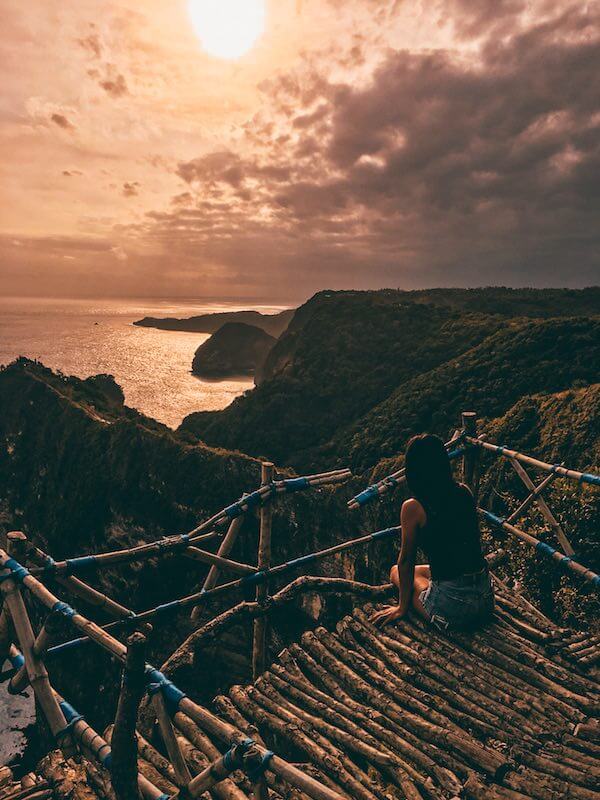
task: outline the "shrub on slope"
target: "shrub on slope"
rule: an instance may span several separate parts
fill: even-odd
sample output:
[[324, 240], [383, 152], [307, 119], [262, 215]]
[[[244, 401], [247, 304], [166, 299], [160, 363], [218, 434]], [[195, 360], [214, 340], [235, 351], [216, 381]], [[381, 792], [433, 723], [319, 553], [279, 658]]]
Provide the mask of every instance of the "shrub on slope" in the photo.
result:
[[577, 383], [585, 385], [600, 381], [600, 319], [568, 318], [515, 324], [498, 332], [464, 354], [399, 386], [390, 397], [366, 415], [350, 429], [343, 432], [318, 452], [298, 456], [297, 460], [330, 462], [334, 459], [349, 461], [355, 471], [367, 469], [385, 457], [393, 457], [402, 451], [411, 435], [426, 430], [445, 436], [452, 427], [457, 425], [462, 410], [473, 409], [482, 417], [493, 418], [501, 415], [523, 396], [539, 392], [556, 392], [571, 388]]
[[[550, 395], [539, 395], [523, 398], [502, 417], [486, 425], [485, 431], [492, 442], [510, 445], [550, 463], [565, 463], [568, 467], [600, 474], [600, 382], [591, 386]], [[599, 626], [600, 606], [597, 591], [588, 584], [571, 576], [562, 576], [553, 564], [510, 536], [503, 545], [510, 553], [510, 561], [506, 568], [507, 574], [517, 579], [533, 601], [547, 613], [567, 624], [589, 626], [594, 620]], [[600, 574], [600, 488], [558, 478], [543, 494], [576, 552], [576, 559]], [[480, 497], [482, 505], [501, 515], [508, 515], [529, 494], [509, 462], [491, 455], [484, 455], [482, 465], [484, 469]], [[516, 524], [557, 549], [561, 549], [552, 531], [536, 507], [532, 507]], [[546, 475], [526, 466], [534, 482], [539, 482]]]

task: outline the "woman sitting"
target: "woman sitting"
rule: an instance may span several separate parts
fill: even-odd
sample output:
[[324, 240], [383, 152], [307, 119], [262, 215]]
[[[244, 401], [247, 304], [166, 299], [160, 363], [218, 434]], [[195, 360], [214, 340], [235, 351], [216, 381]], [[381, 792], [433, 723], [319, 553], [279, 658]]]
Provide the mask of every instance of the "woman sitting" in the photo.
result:
[[[371, 621], [381, 626], [405, 616], [411, 607], [420, 615], [440, 628], [464, 629], [478, 627], [491, 619], [494, 607], [493, 591], [486, 561], [482, 556], [481, 538], [474, 498], [468, 487], [453, 480], [450, 460], [441, 439], [428, 433], [414, 437], [408, 444], [405, 460], [406, 478], [412, 497], [403, 503], [401, 511], [402, 542], [398, 563], [391, 568], [390, 579], [399, 591], [399, 605], [388, 606], [372, 615]], [[418, 547], [426, 554], [429, 564], [414, 566]]]

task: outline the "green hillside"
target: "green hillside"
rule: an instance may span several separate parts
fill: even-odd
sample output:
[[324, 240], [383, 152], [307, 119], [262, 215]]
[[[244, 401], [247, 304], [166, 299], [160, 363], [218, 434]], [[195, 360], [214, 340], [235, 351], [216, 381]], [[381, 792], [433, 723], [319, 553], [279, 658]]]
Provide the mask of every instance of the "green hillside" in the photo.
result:
[[[398, 396], [403, 392], [424, 391], [431, 410], [417, 413], [411, 422], [440, 428], [456, 417], [453, 395], [465, 402], [485, 400], [485, 414], [499, 414], [525, 393], [569, 388], [573, 380], [594, 381], [598, 374], [590, 356], [598, 350], [593, 325], [588, 336], [585, 321], [576, 330], [556, 329], [560, 341], [552, 343], [555, 331], [543, 327], [537, 336], [530, 330], [511, 344], [513, 336], [529, 320], [533, 325], [549, 319], [600, 313], [599, 290], [516, 290], [495, 288], [467, 290], [349, 292], [320, 292], [297, 311], [289, 327], [268, 356], [261, 384], [223, 411], [193, 414], [185, 419], [180, 429], [211, 444], [240, 450], [304, 468], [321, 465], [331, 458], [344, 460], [351, 452], [354, 465], [365, 467], [402, 447], [406, 438], [400, 417], [405, 403]], [[509, 387], [495, 387], [493, 377], [486, 377], [487, 364], [498, 382], [506, 381], [510, 360], [522, 371], [531, 368], [532, 385], [527, 374], [511, 378]], [[459, 358], [494, 335], [503, 336], [462, 369]], [[560, 364], [554, 381], [552, 364], [570, 360], [570, 346], [576, 347], [574, 363], [565, 367]], [[450, 371], [439, 376], [433, 371], [448, 364]], [[451, 392], [440, 380], [453, 380]], [[413, 383], [420, 375], [430, 385]], [[528, 355], [517, 352], [524, 346]], [[384, 420], [393, 413], [396, 419]]]
[[[491, 441], [511, 444], [550, 463], [564, 463], [570, 467], [600, 473], [600, 383], [588, 387], [549, 395], [539, 395], [523, 398], [501, 418], [491, 421], [485, 429]], [[532, 553], [532, 549], [510, 537], [503, 546], [510, 551], [510, 561], [504, 568], [507, 574], [515, 577], [526, 592], [546, 613], [567, 623], [581, 626], [598, 625], [600, 618], [600, 601], [597, 594], [590, 585], [561, 574], [547, 560]], [[543, 494], [575, 550], [577, 560], [600, 574], [600, 492], [597, 488], [559, 479]], [[528, 492], [509, 463], [490, 454], [483, 457], [483, 477], [480, 500], [482, 505], [503, 516], [515, 509]], [[561, 548], [539, 511], [533, 506], [517, 524], [554, 547]], [[540, 480], [544, 476], [531, 467], [529, 471], [533, 479]]]
[[413, 433], [426, 430], [445, 436], [458, 421], [462, 410], [475, 409], [481, 417], [492, 418], [501, 415], [523, 396], [530, 393], [562, 391], [573, 386], [595, 383], [600, 379], [600, 319], [570, 318], [513, 324], [509, 329], [499, 331], [463, 355], [401, 384], [390, 397], [362, 418], [352, 429], [342, 432], [329, 444], [310, 456], [310, 460], [347, 460], [356, 472], [374, 466], [382, 458], [392, 457], [401, 451]]

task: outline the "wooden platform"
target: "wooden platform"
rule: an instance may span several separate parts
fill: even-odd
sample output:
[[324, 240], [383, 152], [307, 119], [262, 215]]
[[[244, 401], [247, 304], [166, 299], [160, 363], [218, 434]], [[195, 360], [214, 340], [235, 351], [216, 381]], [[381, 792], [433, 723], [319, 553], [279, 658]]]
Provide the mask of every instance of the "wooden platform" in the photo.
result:
[[[597, 800], [600, 796], [600, 688], [594, 666], [585, 672], [573, 662], [572, 640], [585, 650], [594, 650], [594, 639], [555, 628], [550, 620], [498, 585], [496, 622], [477, 634], [443, 634], [413, 618], [379, 630], [370, 625], [368, 604], [338, 622], [335, 631], [318, 628], [284, 651], [254, 685], [233, 687], [227, 696], [216, 697], [213, 710], [239, 730], [277, 750], [314, 777], [338, 791], [341, 798], [380, 800], [463, 797], [478, 800], [563, 800]], [[108, 773], [86, 759], [68, 763], [55, 751], [39, 763], [37, 784], [26, 787], [10, 781], [0, 788], [1, 800], [112, 799]], [[200, 772], [225, 749], [182, 713], [173, 717], [191, 773]], [[172, 765], [140, 736], [140, 771], [169, 796], [177, 791]], [[205, 797], [241, 800], [252, 796], [247, 776], [235, 772]], [[271, 795], [276, 800], [305, 800], [305, 796], [267, 772]]]

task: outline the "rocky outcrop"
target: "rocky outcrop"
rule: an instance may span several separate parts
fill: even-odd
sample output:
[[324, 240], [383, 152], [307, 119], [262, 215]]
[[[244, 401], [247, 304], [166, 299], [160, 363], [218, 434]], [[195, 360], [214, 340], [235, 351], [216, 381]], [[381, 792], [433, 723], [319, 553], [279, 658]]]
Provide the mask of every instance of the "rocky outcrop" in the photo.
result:
[[134, 325], [144, 327], [151, 327], [160, 329], [213, 334], [227, 323], [241, 323], [259, 328], [274, 337], [279, 337], [286, 329], [295, 313], [295, 309], [287, 309], [276, 314], [264, 314], [252, 310], [233, 312], [225, 312], [201, 315], [188, 318], [166, 318], [146, 317], [133, 323]]
[[219, 378], [230, 376], [254, 374], [256, 370], [260, 370], [268, 354], [277, 340], [257, 327], [240, 323], [226, 323], [212, 337], [198, 348], [193, 359], [192, 368], [193, 373], [202, 377]]

